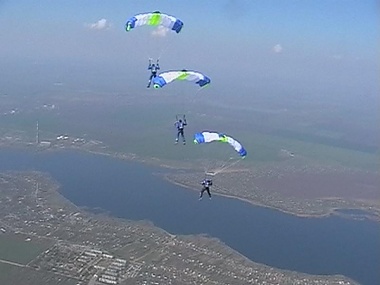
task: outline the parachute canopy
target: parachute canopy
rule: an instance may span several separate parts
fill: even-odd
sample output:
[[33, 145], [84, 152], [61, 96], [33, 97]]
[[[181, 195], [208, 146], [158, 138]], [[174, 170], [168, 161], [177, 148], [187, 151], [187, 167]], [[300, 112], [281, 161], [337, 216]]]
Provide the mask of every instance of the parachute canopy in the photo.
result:
[[228, 143], [228, 144], [232, 146], [239, 155], [243, 158], [247, 155], [247, 151], [244, 148], [238, 141], [231, 137], [225, 134], [221, 133], [204, 131], [205, 132], [197, 133], [194, 136], [194, 143], [197, 144], [216, 142]]
[[153, 79], [154, 88], [158, 89], [159, 88], [163, 87], [163, 86], [176, 80], [183, 80], [195, 82], [197, 84], [201, 87], [203, 87], [209, 84], [210, 82], [210, 78], [209, 78], [205, 75], [199, 72], [195, 71], [182, 70], [180, 71], [168, 71], [160, 73], [159, 75], [154, 78]]
[[155, 11], [156, 12], [138, 14], [130, 18], [126, 23], [125, 28], [127, 32], [136, 27], [141, 26], [162, 26], [174, 31], [179, 34], [183, 26], [183, 22], [175, 17]]

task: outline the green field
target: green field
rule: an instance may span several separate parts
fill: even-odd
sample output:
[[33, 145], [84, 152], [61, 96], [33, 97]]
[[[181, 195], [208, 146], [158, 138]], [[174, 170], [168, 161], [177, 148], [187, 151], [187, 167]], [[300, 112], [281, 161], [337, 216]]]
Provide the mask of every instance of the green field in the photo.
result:
[[18, 234], [0, 234], [0, 259], [21, 264], [26, 264], [38, 256], [42, 252], [51, 246], [51, 242], [43, 240], [38, 240], [32, 236], [30, 242], [25, 240], [29, 237], [24, 235]]
[[29, 268], [15, 266], [8, 264], [0, 262], [0, 284], [8, 285], [30, 285], [51, 284], [70, 285], [74, 285], [79, 284], [77, 280], [62, 276], [56, 275], [52, 273], [44, 271], [37, 271], [33, 269]]
[[[134, 153], [142, 157], [154, 157], [168, 161], [194, 161], [195, 166], [198, 159], [217, 158], [225, 159], [232, 155], [231, 150], [223, 146], [206, 147], [192, 144], [192, 134], [205, 130], [213, 130], [226, 133], [236, 138], [244, 145], [248, 152], [245, 164], [258, 166], [270, 163], [275, 163], [284, 159], [280, 154], [283, 148], [308, 161], [328, 165], [375, 171], [380, 168], [379, 152], [376, 139], [377, 129], [369, 124], [372, 117], [367, 114], [358, 119], [351, 118], [348, 108], [336, 110], [329, 105], [306, 101], [272, 101], [258, 100], [246, 105], [235, 105], [220, 101], [215, 101], [215, 97], [203, 97], [199, 94], [171, 95], [158, 94], [135, 96], [91, 93], [84, 94], [51, 95], [48, 100], [58, 106], [55, 110], [46, 110], [40, 106], [41, 98], [31, 104], [36, 106], [24, 107], [23, 111], [0, 120], [1, 134], [7, 130], [22, 130], [34, 141], [35, 133], [35, 122], [39, 120], [41, 139], [55, 139], [56, 135], [63, 134], [100, 140], [116, 152]], [[176, 131], [173, 125], [177, 113], [186, 114], [189, 124], [186, 129], [187, 146], [173, 146]], [[360, 140], [361, 135], [367, 139]]]

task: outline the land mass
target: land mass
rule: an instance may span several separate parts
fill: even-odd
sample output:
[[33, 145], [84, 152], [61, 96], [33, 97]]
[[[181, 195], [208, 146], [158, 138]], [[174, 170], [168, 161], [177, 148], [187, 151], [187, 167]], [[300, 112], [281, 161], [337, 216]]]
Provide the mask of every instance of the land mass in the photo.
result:
[[[345, 122], [353, 124], [341, 126], [334, 120], [333, 111], [327, 103], [317, 107], [306, 100], [287, 100], [283, 102], [279, 99], [255, 102], [254, 107], [233, 105], [224, 106], [221, 102], [202, 97], [202, 99], [190, 100], [185, 107], [189, 123], [186, 130], [187, 137], [200, 130], [197, 126], [226, 131], [240, 140], [248, 151], [247, 157], [232, 167], [213, 177], [214, 181], [213, 193], [232, 197], [299, 216], [324, 216], [332, 214], [345, 215], [338, 209], [360, 209], [364, 214], [347, 216], [351, 218], [380, 220], [380, 167], [376, 135], [379, 130], [369, 128], [372, 115], [363, 109], [355, 110], [362, 115], [362, 120], [353, 121], [348, 110], [340, 110]], [[41, 94], [33, 98], [12, 96], [2, 96], [3, 104], [0, 108], [0, 146], [7, 147], [37, 148], [42, 151], [52, 151], [64, 148], [77, 149], [129, 160], [137, 160], [144, 163], [156, 165], [169, 170], [166, 174], [159, 173], [167, 180], [199, 192], [199, 183], [205, 174], [205, 166], [214, 166], [207, 170], [214, 171], [219, 164], [234, 155], [229, 148], [203, 148], [192, 144], [173, 146], [173, 130], [167, 130], [174, 123], [167, 106], [174, 109], [183, 108], [183, 99], [176, 96], [135, 96], [94, 92], [69, 94], [57, 90], [52, 94]], [[37, 120], [39, 124], [38, 138], [36, 131]], [[366, 136], [365, 140], [356, 140], [361, 136]], [[207, 113], [199, 112], [205, 108]], [[248, 127], [245, 122], [250, 122]]]
[[[284, 161], [262, 166], [249, 166], [243, 167], [244, 161], [239, 166], [210, 177], [214, 179], [213, 194], [239, 199], [255, 205], [272, 208], [290, 214], [303, 217], [323, 217], [334, 214], [353, 219], [370, 219], [376, 221], [380, 221], [380, 176], [378, 172], [346, 168], [339, 166], [329, 166], [311, 162], [307, 159], [302, 157], [293, 158], [291, 163]], [[54, 151], [66, 149], [79, 150], [113, 157], [117, 159], [136, 161], [160, 167], [169, 171], [157, 174], [168, 181], [194, 191], [199, 191], [199, 182], [206, 174], [199, 171], [199, 165], [203, 163], [198, 161], [192, 162], [171, 161], [155, 157], [142, 157], [134, 153], [115, 152], [102, 142], [97, 140], [86, 140], [82, 138], [70, 137], [64, 140], [51, 140], [48, 145], [26, 142], [21, 139], [14, 140], [14, 137], [7, 137], [6, 141], [0, 138], [0, 146], [7, 147], [17, 147], [42, 151]], [[357, 215], [349, 214], [338, 210], [351, 209], [361, 210]]]
[[[8, 273], [0, 275], [0, 284], [43, 284], [117, 284], [234, 284], [355, 284], [352, 280], [339, 276], [315, 276], [280, 270], [254, 263], [215, 239], [203, 236], [173, 236], [147, 222], [134, 222], [89, 213], [78, 208], [59, 194], [57, 184], [40, 173], [2, 173], [1, 178], [1, 197], [0, 270]], [[298, 101], [286, 102], [287, 108], [270, 103], [267, 107], [256, 104], [253, 109], [248, 106], [238, 109], [202, 99], [201, 108], [196, 100], [183, 109], [183, 99], [169, 96], [170, 108], [182, 110], [189, 119], [188, 135], [205, 128], [225, 131], [239, 138], [249, 152], [247, 158], [214, 177], [213, 194], [233, 197], [253, 204], [272, 208], [295, 215], [319, 217], [334, 214], [350, 218], [380, 220], [380, 176], [376, 133], [369, 129], [371, 119], [369, 115], [355, 125], [332, 126], [331, 108], [314, 109], [313, 104], [300, 106]], [[159, 166], [166, 170], [156, 174], [171, 182], [199, 192], [199, 183], [205, 174], [203, 166], [212, 163], [218, 166], [220, 157], [229, 156], [225, 150], [205, 151], [191, 144], [174, 146], [171, 140], [174, 131], [168, 129], [173, 123], [167, 100], [150, 96], [126, 96], [118, 94], [79, 93], [74, 95], [55, 91], [54, 94], [44, 94], [33, 97], [2, 96], [3, 103], [0, 107], [0, 147], [28, 149], [35, 151], [54, 151], [62, 149], [74, 149]], [[369, 134], [374, 134], [366, 140], [351, 139]], [[345, 122], [352, 120], [348, 111]], [[36, 133], [36, 121], [40, 127]], [[247, 120], [251, 124], [247, 131]], [[207, 108], [207, 114], [200, 111]]]
[[39, 172], [9, 172], [0, 174], [0, 187], [1, 191], [0, 204], [0, 270], [8, 274], [0, 274], [1, 284], [92, 284], [247, 284], [358, 284], [344, 276], [317, 276], [276, 269], [252, 262], [216, 239], [201, 235], [193, 236], [176, 236], [168, 233], [146, 221], [139, 222], [114, 218], [101, 214], [93, 214], [79, 208], [58, 193], [59, 186], [49, 177]]

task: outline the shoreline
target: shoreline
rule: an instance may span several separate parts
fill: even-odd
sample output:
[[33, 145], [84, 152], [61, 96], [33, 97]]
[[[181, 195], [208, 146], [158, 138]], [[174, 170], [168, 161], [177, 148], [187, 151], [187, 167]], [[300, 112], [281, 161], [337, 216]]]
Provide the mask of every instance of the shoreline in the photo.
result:
[[[51, 224], [50, 220], [46, 220], [30, 233], [27, 227], [20, 233], [26, 236], [40, 237], [47, 225], [53, 242], [51, 248], [59, 249], [60, 243], [66, 251], [66, 244], [82, 249], [85, 245], [88, 251], [95, 250], [104, 252], [115, 255], [115, 258], [124, 258], [128, 260], [128, 250], [131, 246], [130, 240], [137, 240], [136, 245], [145, 249], [140, 252], [133, 251], [134, 258], [128, 261], [132, 264], [136, 264], [140, 261], [144, 262], [144, 270], [150, 270], [156, 264], [147, 257], [149, 252], [156, 252], [157, 248], [161, 248], [161, 253], [169, 260], [173, 259], [182, 273], [181, 266], [190, 267], [189, 263], [182, 263], [178, 258], [200, 259], [206, 267], [211, 257], [225, 272], [231, 272], [232, 282], [235, 276], [240, 276], [242, 284], [249, 284], [250, 275], [260, 276], [268, 284], [288, 284], [290, 280], [307, 282], [301, 284], [323, 284], [327, 285], [340, 284], [360, 284], [344, 275], [323, 275], [311, 274], [278, 268], [256, 262], [230, 247], [218, 238], [201, 234], [197, 235], [173, 235], [145, 220], [136, 221], [112, 216], [106, 213], [95, 214], [76, 205], [59, 192], [59, 184], [45, 173], [41, 172], [21, 171], [18, 179], [32, 183], [38, 181], [44, 181], [41, 193], [38, 197], [48, 212], [44, 214], [45, 211], [32, 211], [38, 220], [41, 215], [52, 213], [58, 223]], [[78, 225], [87, 225], [86, 230], [92, 230], [97, 233], [98, 237], [91, 246], [83, 243], [82, 232], [75, 229]], [[203, 265], [198, 270], [196, 262], [193, 267], [211, 280], [218, 280], [220, 273], [213, 275]], [[116, 231], [110, 237], [116, 241], [120, 237], [123, 241], [118, 246], [115, 252], [111, 253], [109, 246], [116, 243], [110, 241], [109, 230]], [[44, 266], [43, 256], [48, 256], [48, 250], [36, 257], [28, 263]], [[30, 199], [35, 202], [34, 189], [31, 195], [29, 190], [16, 195], [27, 195], [21, 201]], [[60, 229], [65, 229], [65, 232], [74, 233], [70, 236], [70, 240], [62, 239], [58, 234]], [[56, 255], [50, 257], [51, 262], [60, 262]], [[103, 227], [107, 227], [108, 231], [98, 231]], [[27, 217], [22, 217], [20, 225], [25, 226], [22, 222]], [[75, 213], [66, 212], [75, 208]], [[126, 229], [129, 236], [125, 241]], [[177, 255], [172, 252], [182, 253]], [[90, 235], [91, 239], [96, 235]], [[74, 271], [72, 278], [76, 276]], [[178, 275], [175, 270], [174, 276]], [[23, 187], [20, 191], [25, 191]], [[272, 280], [275, 275], [276, 279]]]
[[[376, 212], [373, 213], [368, 211], [368, 209], [356, 208], [348, 208], [338, 207], [329, 209], [326, 213], [320, 214], [304, 214], [296, 213], [280, 208], [278, 208], [258, 202], [246, 198], [215, 192], [214, 190], [213, 195], [215, 196], [219, 196], [237, 200], [248, 203], [253, 206], [261, 207], [266, 208], [284, 213], [290, 215], [302, 218], [326, 218], [332, 216], [338, 216], [343, 218], [354, 219], [358, 217], [345, 215], [336, 211], [350, 209], [355, 210], [359, 210], [366, 211], [373, 215], [365, 216], [366, 219], [377, 222], [380, 222], [380, 217], [376, 216]], [[164, 179], [170, 183], [174, 184], [187, 189], [191, 191], [195, 191], [200, 192], [187, 184], [175, 181], [164, 175]], [[336, 200], [341, 200], [340, 198]]]
[[[276, 207], [255, 201], [247, 198], [231, 195], [220, 193], [214, 191], [213, 194], [223, 197], [240, 200], [241, 201], [246, 202], [254, 206], [262, 207], [278, 211], [287, 214], [302, 218], [325, 218], [331, 216], [340, 216], [340, 217], [353, 219], [353, 217], [348, 217], [341, 213], [335, 212], [338, 210], [343, 210], [348, 208], [341, 207], [337, 207], [329, 208], [327, 212], [319, 214], [310, 214], [306, 213], [304, 214]], [[99, 151], [88, 151], [94, 154], [105, 155], [113, 158], [130, 161], [135, 161], [147, 165], [158, 167], [164, 169], [178, 169], [177, 167], [163, 163], [160, 159], [156, 158], [141, 158], [135, 154], [130, 154], [118, 153], [112, 154]], [[199, 191], [194, 188], [184, 183], [179, 182], [169, 178], [167, 174], [163, 174], [165, 175], [161, 175], [164, 179], [170, 183], [192, 191]], [[356, 209], [366, 211], [373, 215], [365, 217], [368, 219], [378, 222], [380, 222], [380, 218], [376, 211], [369, 211], [366, 207], [365, 209], [358, 207], [349, 207], [349, 209]], [[348, 200], [337, 197], [338, 198], [334, 198], [322, 199], [325, 201], [346, 201]], [[188, 167], [190, 168], [181, 167], [181, 170], [190, 169], [194, 168]]]
[[[68, 145], [70, 146], [55, 146], [44, 149], [40, 149], [41, 152], [54, 152], [62, 150], [77, 151], [98, 155], [106, 156], [115, 159], [123, 160], [140, 163], [144, 165], [157, 167], [161, 169], [172, 170], [184, 170], [195, 169], [189, 166], [185, 167], [183, 165], [179, 168], [174, 165], [170, 165], [169, 162], [163, 161], [157, 158], [151, 157], [140, 157], [136, 154], [132, 153], [123, 153], [106, 150], [106, 145], [103, 150], [97, 149], [90, 149], [80, 146]], [[220, 193], [214, 191], [213, 195], [239, 200], [248, 203], [253, 206], [263, 207], [281, 212], [287, 214], [302, 218], [323, 218], [335, 215], [345, 218], [354, 219], [355, 217], [342, 214], [337, 212], [337, 210], [354, 209], [366, 211], [372, 215], [364, 217], [376, 222], [380, 222], [379, 209], [371, 210], [367, 208], [364, 209], [359, 207], [329, 207], [326, 212], [318, 214], [301, 213], [277, 207], [242, 197]], [[170, 183], [192, 191], [199, 191], [184, 182], [182, 183], [169, 178], [167, 173], [159, 175], [165, 180]], [[32, 145], [35, 149], [35, 145], [28, 144], [23, 146], [0, 146], [0, 149], [8, 148], [13, 149], [20, 148], [26, 150], [30, 150]], [[337, 201], [350, 202], [349, 200], [343, 199], [338, 197], [333, 199], [322, 199], [325, 201]]]
[[[236, 199], [240, 201], [245, 202], [254, 206], [262, 207], [282, 212], [282, 213], [304, 218], [322, 218], [327, 217], [334, 214], [334, 211], [331, 211], [331, 213], [317, 215], [305, 214], [304, 215], [295, 213], [281, 209], [261, 203], [250, 200], [249, 199], [231, 195], [224, 194], [216, 192], [212, 192], [214, 196], [219, 196], [234, 199]], [[165, 175], [164, 179], [170, 183], [180, 186], [180, 187], [188, 189], [192, 191], [198, 191], [196, 190], [190, 186], [172, 180]]]

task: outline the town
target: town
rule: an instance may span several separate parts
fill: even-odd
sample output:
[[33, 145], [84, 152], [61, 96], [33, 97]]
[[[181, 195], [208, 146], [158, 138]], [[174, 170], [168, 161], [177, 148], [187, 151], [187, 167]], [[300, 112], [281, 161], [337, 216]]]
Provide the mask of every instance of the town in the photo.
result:
[[[0, 265], [8, 267], [10, 274], [17, 267], [17, 279], [28, 280], [28, 284], [54, 284], [160, 284], [342, 284], [357, 284], [343, 276], [316, 276], [280, 270], [252, 262], [216, 239], [204, 236], [175, 236], [160, 229], [145, 221], [138, 222], [108, 217], [104, 214], [93, 214], [77, 207], [60, 195], [58, 191], [59, 187], [48, 177], [38, 172], [11, 172], [0, 174], [0, 187], [2, 194], [0, 199], [1, 247], [9, 245], [10, 249], [1, 256]], [[11, 274], [0, 278], [1, 283], [6, 282], [16, 284]], [[25, 249], [21, 253], [17, 248]]]

